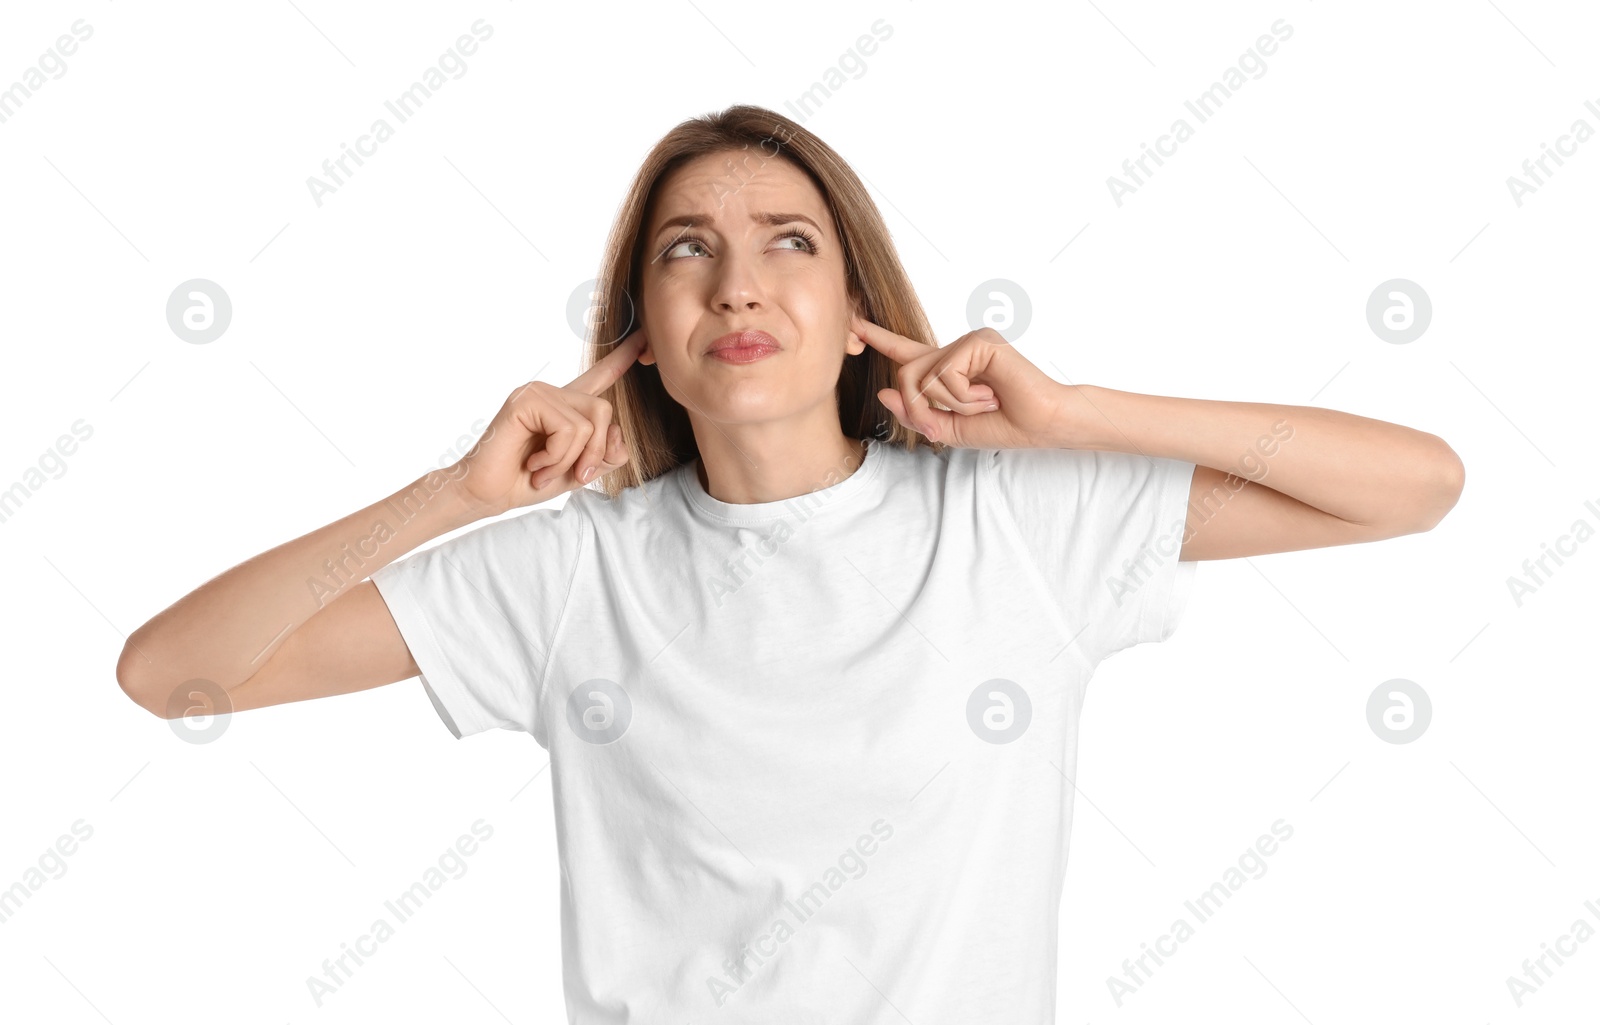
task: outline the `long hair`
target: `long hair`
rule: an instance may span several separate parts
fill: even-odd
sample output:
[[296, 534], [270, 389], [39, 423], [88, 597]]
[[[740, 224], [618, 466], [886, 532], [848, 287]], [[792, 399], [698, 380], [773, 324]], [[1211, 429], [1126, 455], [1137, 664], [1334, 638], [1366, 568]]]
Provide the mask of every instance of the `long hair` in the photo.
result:
[[[730, 180], [738, 181], [739, 168], [759, 167], [767, 160], [784, 159], [806, 174], [820, 192], [830, 212], [844, 256], [847, 292], [865, 319], [913, 340], [936, 346], [928, 320], [895, 251], [888, 228], [858, 177], [837, 153], [804, 127], [782, 115], [758, 106], [740, 105], [678, 124], [651, 149], [634, 178], [612, 228], [597, 279], [597, 302], [590, 313], [584, 367], [592, 366], [636, 327], [635, 297], [641, 297], [645, 234], [659, 184], [682, 164], [708, 153], [729, 152]], [[631, 454], [626, 465], [599, 478], [599, 486], [612, 498], [700, 456], [687, 413], [665, 389], [657, 366], [636, 363], [604, 395]], [[944, 447], [901, 425], [876, 396], [879, 389], [895, 386], [895, 363], [869, 345], [861, 354], [846, 355], [836, 390], [841, 429], [848, 438], [872, 437], [913, 450], [920, 446]]]

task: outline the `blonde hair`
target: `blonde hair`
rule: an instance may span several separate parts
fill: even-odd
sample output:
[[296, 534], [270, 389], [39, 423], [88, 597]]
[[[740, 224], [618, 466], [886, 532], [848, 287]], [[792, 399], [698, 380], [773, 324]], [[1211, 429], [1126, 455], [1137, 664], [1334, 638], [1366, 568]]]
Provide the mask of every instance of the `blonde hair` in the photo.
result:
[[[845, 261], [846, 291], [863, 317], [895, 333], [931, 345], [937, 344], [923, 309], [893, 246], [888, 228], [858, 177], [837, 153], [804, 127], [782, 115], [758, 106], [741, 104], [678, 124], [651, 148], [634, 178], [612, 228], [597, 280], [598, 301], [593, 311], [583, 367], [590, 367], [637, 326], [634, 297], [641, 296], [645, 235], [659, 184], [684, 163], [708, 153], [757, 149], [744, 160], [784, 159], [808, 176], [829, 208]], [[636, 363], [604, 394], [631, 453], [628, 464], [599, 478], [599, 485], [611, 498], [699, 457], [688, 414], [665, 390], [657, 366]], [[895, 386], [895, 363], [869, 345], [861, 354], [846, 355], [836, 390], [842, 432], [852, 439], [872, 437], [913, 450], [920, 446], [943, 447], [902, 426], [876, 396], [879, 389]]]

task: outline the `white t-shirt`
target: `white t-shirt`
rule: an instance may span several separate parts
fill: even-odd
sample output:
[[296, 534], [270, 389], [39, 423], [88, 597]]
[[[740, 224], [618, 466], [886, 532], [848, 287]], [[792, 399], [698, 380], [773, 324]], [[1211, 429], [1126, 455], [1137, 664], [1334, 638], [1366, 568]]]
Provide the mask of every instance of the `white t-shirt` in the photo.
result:
[[1185, 605], [1196, 562], [1177, 562], [1194, 463], [1111, 452], [1041, 449], [911, 451], [874, 439], [855, 473], [842, 466], [812, 494], [781, 502], [730, 505], [708, 495], [692, 462], [611, 500], [594, 488], [469, 531], [373, 574], [444, 722], [460, 738], [495, 727], [529, 732], [549, 753], [560, 866], [565, 999], [571, 1023], [903, 1023], [1043, 1025], [1054, 1021], [1058, 916], [1073, 806], [1078, 721], [1086, 684], [1099, 660], [1134, 644], [1168, 639]]

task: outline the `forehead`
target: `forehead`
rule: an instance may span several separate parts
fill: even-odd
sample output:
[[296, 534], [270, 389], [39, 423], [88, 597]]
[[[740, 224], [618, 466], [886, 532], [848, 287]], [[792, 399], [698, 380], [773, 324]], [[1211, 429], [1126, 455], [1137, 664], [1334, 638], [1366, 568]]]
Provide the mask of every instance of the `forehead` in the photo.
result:
[[661, 182], [649, 228], [653, 229], [669, 218], [692, 214], [702, 217], [709, 223], [737, 224], [760, 212], [780, 210], [810, 214], [820, 226], [830, 223], [823, 197], [807, 175], [790, 162], [753, 147], [745, 150], [730, 150], [702, 155], [682, 165]]

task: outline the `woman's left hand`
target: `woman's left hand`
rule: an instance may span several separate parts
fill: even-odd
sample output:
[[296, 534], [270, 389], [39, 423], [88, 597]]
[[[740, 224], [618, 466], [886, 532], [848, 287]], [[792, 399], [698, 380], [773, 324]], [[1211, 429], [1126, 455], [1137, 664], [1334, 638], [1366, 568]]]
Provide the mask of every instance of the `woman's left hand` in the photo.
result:
[[[1033, 448], [1058, 446], [1068, 436], [1066, 387], [1038, 369], [992, 328], [979, 328], [942, 347], [929, 346], [857, 317], [852, 319], [852, 330], [866, 343], [898, 364], [896, 388], [881, 389], [876, 396], [902, 424], [943, 445], [967, 448]], [[932, 408], [930, 399], [950, 408], [944, 410]]]

